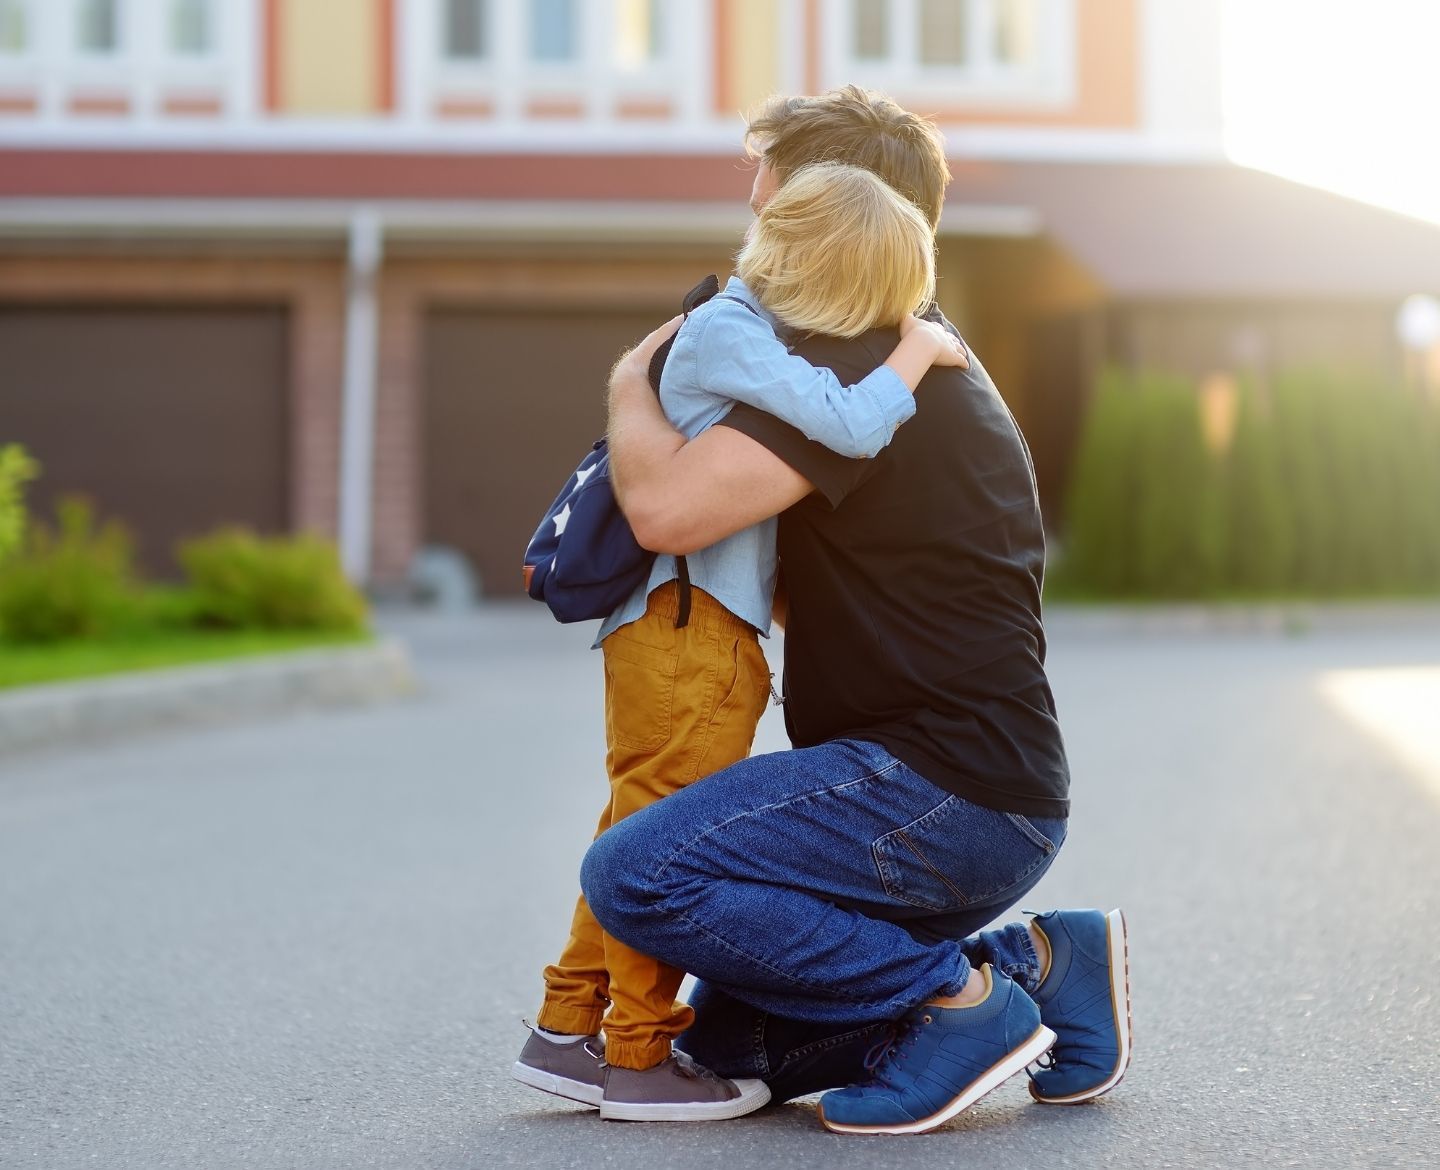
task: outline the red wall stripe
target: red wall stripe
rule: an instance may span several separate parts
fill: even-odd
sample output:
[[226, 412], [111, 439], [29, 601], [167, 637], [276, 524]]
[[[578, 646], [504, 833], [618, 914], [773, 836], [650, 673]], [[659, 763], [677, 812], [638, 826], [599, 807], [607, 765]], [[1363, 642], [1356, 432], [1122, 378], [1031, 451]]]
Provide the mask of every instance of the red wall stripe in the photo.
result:
[[267, 111], [274, 112], [281, 110], [282, 94], [280, 71], [281, 39], [280, 22], [280, 0], [265, 0], [260, 17], [263, 23], [261, 41], [263, 58], [262, 75], [264, 106]]
[[0, 196], [69, 197], [479, 199], [521, 200], [668, 201], [745, 201], [753, 175], [741, 163], [738, 146], [735, 155], [509, 155], [396, 152], [84, 150], [7, 150], [0, 172]]
[[396, 88], [396, 11], [395, 0], [377, 0], [378, 40], [379, 54], [377, 82], [378, 94], [377, 109], [383, 112], [393, 112], [395, 108]]

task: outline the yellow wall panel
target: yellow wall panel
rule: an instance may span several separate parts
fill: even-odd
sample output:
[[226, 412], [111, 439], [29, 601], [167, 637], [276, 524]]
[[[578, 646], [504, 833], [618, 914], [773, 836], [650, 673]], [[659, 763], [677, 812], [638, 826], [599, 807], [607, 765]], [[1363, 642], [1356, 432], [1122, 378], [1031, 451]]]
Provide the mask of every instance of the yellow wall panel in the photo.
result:
[[279, 90], [283, 111], [296, 114], [335, 116], [370, 113], [376, 109], [380, 85], [381, 40], [380, 15], [384, 6], [368, 0], [282, 0], [278, 7]]
[[735, 0], [731, 11], [733, 23], [729, 39], [731, 80], [729, 91], [738, 110], [747, 112], [760, 101], [780, 89], [779, 50], [781, 5], [772, 0]]

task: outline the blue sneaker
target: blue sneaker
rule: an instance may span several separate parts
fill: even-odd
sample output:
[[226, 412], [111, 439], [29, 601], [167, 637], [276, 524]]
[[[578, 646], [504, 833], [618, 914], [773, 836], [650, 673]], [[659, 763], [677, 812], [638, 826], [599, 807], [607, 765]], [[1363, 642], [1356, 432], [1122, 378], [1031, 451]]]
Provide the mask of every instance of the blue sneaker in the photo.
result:
[[1057, 1041], [1048, 1066], [1032, 1074], [1030, 1091], [1036, 1102], [1073, 1105], [1094, 1099], [1120, 1084], [1132, 1055], [1126, 923], [1120, 909], [1106, 914], [1096, 910], [1059, 910], [1037, 916], [1033, 922], [1051, 945], [1051, 965], [1034, 996], [1045, 1024], [1056, 1033]]
[[987, 964], [974, 972], [988, 984], [986, 998], [966, 1008], [921, 1004], [893, 1025], [891, 1034], [874, 1047], [865, 1063], [872, 1077], [864, 1083], [826, 1093], [819, 1103], [819, 1118], [827, 1130], [843, 1133], [911, 1134], [928, 1131], [951, 1119], [1046, 1052], [1054, 1042], [1054, 1034], [1042, 1024], [1038, 1008], [1017, 984]]

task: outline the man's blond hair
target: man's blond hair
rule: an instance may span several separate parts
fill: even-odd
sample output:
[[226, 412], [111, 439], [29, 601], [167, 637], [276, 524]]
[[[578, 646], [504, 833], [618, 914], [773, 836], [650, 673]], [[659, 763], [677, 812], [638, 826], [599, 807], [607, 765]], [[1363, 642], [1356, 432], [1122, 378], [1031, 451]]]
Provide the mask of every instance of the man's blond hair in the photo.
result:
[[850, 339], [876, 326], [892, 326], [934, 297], [934, 243], [929, 224], [917, 207], [868, 170], [843, 163], [819, 163], [797, 170], [762, 209], [736, 263], [736, 271], [760, 302], [786, 324], [799, 330]]
[[762, 156], [782, 188], [796, 171], [813, 163], [832, 161], [860, 166], [876, 174], [925, 213], [933, 231], [938, 225], [949, 175], [942, 135], [932, 121], [903, 109], [886, 96], [851, 85], [818, 96], [770, 98], [747, 120], [746, 143], [751, 152]]

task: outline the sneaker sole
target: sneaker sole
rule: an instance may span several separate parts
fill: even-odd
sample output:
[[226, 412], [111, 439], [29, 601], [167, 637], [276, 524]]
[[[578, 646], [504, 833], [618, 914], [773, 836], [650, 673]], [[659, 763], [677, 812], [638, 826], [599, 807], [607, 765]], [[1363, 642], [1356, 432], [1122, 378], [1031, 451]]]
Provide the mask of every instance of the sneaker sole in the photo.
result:
[[512, 1074], [515, 1079], [528, 1086], [575, 1102], [595, 1107], [602, 1105], [603, 1086], [584, 1083], [560, 1076], [517, 1062], [512, 1065]]
[[826, 1129], [836, 1133], [905, 1135], [925, 1132], [936, 1128], [959, 1114], [1018, 1073], [1052, 1047], [1056, 1039], [1055, 1034], [1042, 1024], [1030, 1038], [970, 1084], [944, 1108], [927, 1118], [914, 1122], [886, 1125], [854, 1125], [835, 1122], [825, 1116], [823, 1106], [816, 1106], [820, 1121]]
[[652, 1122], [687, 1122], [729, 1120], [751, 1113], [769, 1102], [771, 1095], [769, 1088], [762, 1081], [750, 1079], [735, 1079], [730, 1082], [740, 1089], [740, 1097], [716, 1102], [643, 1103], [599, 1101], [601, 1120]]
[[1112, 976], [1111, 997], [1119, 1047], [1119, 1058], [1112, 1074], [1098, 1085], [1078, 1093], [1060, 1097], [1041, 1096], [1034, 1083], [1029, 1084], [1031, 1096], [1038, 1103], [1056, 1105], [1077, 1105], [1093, 1100], [1115, 1088], [1123, 1079], [1131, 1059], [1131, 1029], [1132, 1025], [1128, 965], [1128, 934], [1122, 910], [1116, 909], [1107, 914], [1107, 939]]

